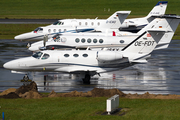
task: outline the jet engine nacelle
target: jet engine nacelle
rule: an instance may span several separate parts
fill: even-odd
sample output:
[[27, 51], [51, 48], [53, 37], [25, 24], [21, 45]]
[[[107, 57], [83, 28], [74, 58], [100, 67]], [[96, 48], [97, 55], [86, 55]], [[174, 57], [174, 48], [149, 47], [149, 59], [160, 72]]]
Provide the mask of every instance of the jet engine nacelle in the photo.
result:
[[123, 55], [118, 52], [114, 51], [98, 51], [97, 54], [97, 60], [99, 61], [103, 61], [105, 62], [108, 61], [106, 62], [111, 61], [119, 60], [123, 58]]
[[128, 28], [129, 27], [129, 23], [128, 22], [124, 22], [121, 26], [120, 28]]

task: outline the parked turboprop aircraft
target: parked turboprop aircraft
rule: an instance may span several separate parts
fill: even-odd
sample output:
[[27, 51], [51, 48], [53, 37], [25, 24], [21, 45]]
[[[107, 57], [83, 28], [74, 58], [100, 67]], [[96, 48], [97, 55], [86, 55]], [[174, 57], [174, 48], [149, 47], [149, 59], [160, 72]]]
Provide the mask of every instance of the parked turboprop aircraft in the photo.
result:
[[121, 25], [130, 13], [130, 11], [117, 11], [107, 19], [66, 19], [62, 20], [57, 23], [54, 23], [54, 25], [50, 25], [45, 27], [39, 27], [34, 30], [34, 31], [26, 33], [16, 36], [15, 35], [15, 39], [20, 40], [25, 40], [29, 39], [34, 40], [42, 40], [45, 34], [48, 34], [49, 39], [50, 38], [54, 36], [55, 34], [68, 32], [72, 33], [83, 32], [95, 31], [94, 30], [103, 32], [108, 31], [110, 31], [117, 30]]
[[[15, 37], [16, 40], [42, 40], [44, 35], [47, 34], [48, 34], [49, 39], [50, 38], [56, 34], [67, 32], [75, 33], [78, 32], [97, 31], [105, 32], [110, 31], [115, 31], [120, 28], [123, 30], [137, 31], [141, 29], [141, 28], [145, 26], [152, 21], [155, 17], [156, 16], [160, 16], [165, 14], [165, 12], [167, 5], [168, 2], [166, 1], [161, 1], [156, 4], [156, 5], [150, 12], [146, 17], [140, 18], [128, 19], [124, 21], [130, 12], [131, 11], [119, 11], [115, 13], [107, 19], [83, 19], [68, 19], [60, 20], [51, 25], [44, 27], [39, 27], [34, 30], [34, 31], [26, 33], [16, 36]], [[117, 17], [118, 14], [118, 19]]]
[[158, 18], [150, 23], [140, 31], [137, 33], [120, 32], [116, 33], [115, 32], [111, 33], [69, 33], [71, 34], [66, 33], [58, 35], [56, 35], [52, 38], [46, 41], [47, 40], [36, 42], [30, 45], [29, 50], [32, 51], [36, 51], [48, 49], [88, 49], [86, 48], [94, 49], [98, 50], [104, 48], [118, 49], [122, 49], [124, 47], [141, 34], [151, 28], [157, 24], [155, 23], [159, 21], [159, 19], [160, 19], [165, 21], [162, 26], [167, 29], [172, 28], [172, 32], [167, 33], [167, 36], [162, 37], [162, 39], [158, 44], [156, 47], [156, 49], [163, 49], [167, 48], [174, 34], [179, 23], [175, 22], [174, 23], [175, 19], [174, 18], [178, 16], [176, 16], [165, 15]]
[[[17, 71], [35, 71], [60, 72], [85, 75], [84, 76], [84, 80], [83, 78], [84, 83], [90, 83], [90, 77], [96, 74], [99, 74], [105, 72], [112, 71], [125, 68], [133, 65], [137, 63], [143, 63], [147, 62], [145, 58], [149, 57], [150, 54], [154, 49], [163, 36], [167, 36], [167, 33], [173, 31], [173, 28], [169, 27], [167, 28], [162, 25], [166, 25], [166, 20], [162, 19], [160, 19], [159, 18], [157, 22], [155, 18], [156, 24], [156, 25], [140, 35], [129, 44], [121, 50], [117, 51], [107, 51], [99, 50], [101, 51], [89, 50], [67, 50], [63, 51], [57, 50], [49, 50], [38, 52], [34, 54], [30, 57], [22, 58], [8, 62], [3, 65], [4, 68]], [[180, 17], [176, 17], [173, 19], [174, 23], [179, 23], [180, 19]], [[178, 24], [174, 24], [175, 27]]]

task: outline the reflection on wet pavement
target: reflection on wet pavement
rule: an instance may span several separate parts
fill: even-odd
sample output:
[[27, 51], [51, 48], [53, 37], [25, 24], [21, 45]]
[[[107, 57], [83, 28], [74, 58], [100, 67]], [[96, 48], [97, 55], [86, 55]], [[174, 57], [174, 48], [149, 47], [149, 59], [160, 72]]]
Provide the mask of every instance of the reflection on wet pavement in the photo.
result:
[[[44, 73], [40, 72], [30, 73], [29, 76], [31, 79], [37, 83], [39, 91], [45, 92], [49, 92], [53, 90], [57, 92], [67, 92], [76, 90], [84, 92], [89, 91], [96, 87], [101, 88], [109, 89], [113, 88], [117, 88], [122, 91], [126, 93], [137, 93], [141, 94], [146, 92], [158, 94], [180, 94], [180, 53], [180, 40], [172, 40], [172, 41], [168, 49], [162, 50], [158, 50], [153, 52], [150, 58], [148, 58], [148, 64], [138, 64], [132, 67], [127, 68], [122, 70], [105, 73], [101, 74], [101, 76], [95, 75], [91, 80], [91, 85], [83, 85], [80, 76], [75, 75], [71, 74], [53, 73]], [[0, 79], [0, 91], [7, 89], [12, 87], [17, 88], [23, 84], [19, 81], [23, 78], [24, 74], [17, 74], [13, 73], [9, 70], [7, 70], [2, 67], [5, 62], [15, 59], [27, 56], [29, 56], [33, 53], [29, 51], [26, 48], [27, 43], [14, 40], [0, 40], [0, 74], [1, 72]]]

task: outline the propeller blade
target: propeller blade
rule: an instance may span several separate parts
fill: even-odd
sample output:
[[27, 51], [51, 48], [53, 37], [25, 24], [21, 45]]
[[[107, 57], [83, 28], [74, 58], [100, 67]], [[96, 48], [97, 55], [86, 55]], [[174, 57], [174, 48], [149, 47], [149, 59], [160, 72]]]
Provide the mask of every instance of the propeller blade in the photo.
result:
[[44, 47], [46, 47], [46, 43], [48, 40], [48, 35], [46, 35], [48, 34], [44, 35], [44, 38], [43, 43]]

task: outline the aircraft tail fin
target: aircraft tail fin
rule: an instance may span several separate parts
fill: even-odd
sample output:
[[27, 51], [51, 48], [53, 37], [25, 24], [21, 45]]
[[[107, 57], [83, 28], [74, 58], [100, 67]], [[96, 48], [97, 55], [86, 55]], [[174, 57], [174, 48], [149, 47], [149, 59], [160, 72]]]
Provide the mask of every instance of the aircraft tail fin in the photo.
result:
[[104, 30], [109, 29], [119, 29], [122, 24], [127, 17], [130, 13], [132, 11], [118, 11], [116, 12], [108, 18], [104, 24], [101, 24], [100, 29], [102, 29], [103, 27]]
[[[136, 61], [140, 59], [142, 59], [150, 54], [155, 48], [163, 39], [162, 38], [168, 37], [169, 33], [174, 33], [180, 21], [180, 17], [175, 17], [173, 18], [157, 18], [153, 20], [150, 24], [152, 24], [152, 27], [143, 32], [143, 33], [128, 45], [122, 49], [123, 55], [124, 57], [128, 57], [129, 61], [131, 62]], [[167, 38], [171, 40], [171, 37], [169, 37]]]
[[150, 12], [146, 17], [148, 17], [148, 18], [152, 16], [157, 16], [164, 15], [166, 10], [168, 1], [159, 1]]

